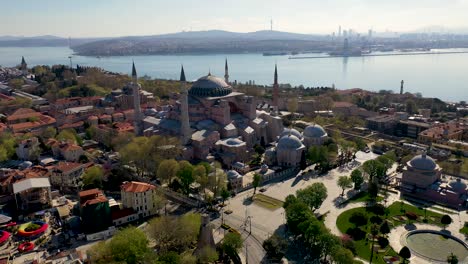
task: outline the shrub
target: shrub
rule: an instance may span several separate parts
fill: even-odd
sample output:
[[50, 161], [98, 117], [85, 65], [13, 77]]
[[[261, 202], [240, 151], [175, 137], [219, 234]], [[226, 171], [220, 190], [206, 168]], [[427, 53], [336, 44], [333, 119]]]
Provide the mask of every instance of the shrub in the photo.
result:
[[377, 215], [384, 215], [385, 213], [385, 209], [386, 209], [383, 205], [379, 204], [377, 204], [367, 209], [371, 212], [372, 212]]
[[287, 245], [287, 241], [283, 238], [279, 236], [275, 234], [263, 242], [263, 246], [265, 250], [270, 257], [275, 260], [280, 260], [284, 255], [286, 251]]
[[416, 213], [412, 212], [406, 212], [405, 215], [409, 218], [407, 219], [413, 220], [417, 220], [418, 216]]
[[350, 250], [353, 254], [353, 255], [357, 255], [356, 246], [355, 247], [355, 242], [350, 235], [346, 234], [345, 234], [341, 237], [341, 241], [343, 246], [344, 247]]
[[349, 221], [357, 226], [362, 226], [367, 224], [368, 220], [368, 218], [366, 214], [361, 212], [354, 212], [349, 219]]
[[378, 243], [382, 249], [387, 247], [389, 244], [389, 240], [387, 238], [383, 237], [379, 237], [378, 239]]
[[35, 223], [30, 223], [25, 229], [26, 232], [29, 232], [34, 231], [40, 228], [40, 225], [34, 224]]
[[379, 225], [383, 222], [382, 218], [381, 218], [378, 216], [373, 216], [370, 218], [370, 222], [374, 224], [379, 224]]
[[366, 232], [357, 227], [353, 228], [348, 228], [347, 232], [346, 230], [346, 234], [347, 234], [353, 238], [353, 240], [358, 241], [364, 239], [366, 235]]

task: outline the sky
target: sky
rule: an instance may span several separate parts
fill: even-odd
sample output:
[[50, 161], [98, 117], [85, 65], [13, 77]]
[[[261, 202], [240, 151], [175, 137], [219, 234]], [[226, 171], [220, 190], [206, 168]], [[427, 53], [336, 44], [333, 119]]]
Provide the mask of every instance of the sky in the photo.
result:
[[468, 0], [261, 0], [39, 0], [1, 0], [0, 35], [26, 36], [53, 35], [65, 37], [104, 37], [150, 35], [193, 30], [194, 31], [215, 29], [239, 32], [251, 32], [270, 28], [270, 19], [273, 19], [273, 30], [306, 33], [330, 34], [337, 31], [340, 24], [343, 29], [353, 29], [359, 32], [367, 32], [369, 28], [379, 32], [387, 31], [406, 32], [434, 26], [442, 26], [449, 29], [468, 28]]

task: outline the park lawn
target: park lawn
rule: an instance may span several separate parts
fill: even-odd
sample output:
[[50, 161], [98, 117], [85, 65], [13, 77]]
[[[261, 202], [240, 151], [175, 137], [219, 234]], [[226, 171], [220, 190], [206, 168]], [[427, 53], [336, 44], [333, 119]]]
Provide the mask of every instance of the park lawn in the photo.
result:
[[[366, 202], [372, 201], [372, 199], [368, 192], [366, 192], [362, 191], [348, 200], [349, 203], [353, 203]], [[383, 201], [384, 198], [380, 196], [377, 196], [376, 201], [379, 202]]]
[[253, 198], [254, 203], [260, 206], [270, 210], [275, 210], [281, 208], [283, 205], [283, 201], [279, 200], [269, 196], [262, 194], [255, 194], [255, 196]]
[[467, 235], [468, 235], [468, 222], [465, 222], [464, 227], [459, 230], [460, 232], [461, 233]]
[[[398, 219], [400, 217], [405, 216], [405, 212], [413, 212], [419, 215], [419, 219], [413, 222], [421, 222], [425, 214], [427, 215], [429, 224], [435, 224], [441, 227], [440, 219], [443, 215], [430, 211], [424, 212], [424, 209], [421, 209], [414, 206], [399, 202], [395, 202], [388, 207], [388, 214], [387, 218], [391, 228], [402, 224], [406, 224], [407, 220], [395, 220], [394, 217]], [[336, 224], [341, 233], [346, 234], [346, 232], [349, 228], [353, 228], [356, 226], [349, 221], [349, 220], [353, 213], [357, 212], [361, 212], [367, 215], [369, 220], [372, 216], [376, 216], [378, 215], [364, 207], [357, 208], [351, 209], [344, 212], [338, 216]], [[371, 242], [365, 239], [355, 241], [356, 250], [356, 254], [361, 258], [369, 261], [370, 257], [370, 252]], [[388, 246], [385, 253], [374, 252], [374, 263], [379, 264], [385, 264], [383, 257], [386, 256], [397, 256], [397, 253], [389, 246]], [[370, 220], [367, 225], [360, 228], [369, 234], [371, 225]], [[385, 218], [385, 215], [381, 215], [380, 218]]]

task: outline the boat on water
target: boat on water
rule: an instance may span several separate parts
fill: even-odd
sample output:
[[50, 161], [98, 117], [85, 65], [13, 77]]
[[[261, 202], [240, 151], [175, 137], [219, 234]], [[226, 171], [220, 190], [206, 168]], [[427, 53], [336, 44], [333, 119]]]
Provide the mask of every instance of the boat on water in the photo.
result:
[[289, 54], [286, 52], [265, 52], [264, 51], [263, 56], [283, 56]]

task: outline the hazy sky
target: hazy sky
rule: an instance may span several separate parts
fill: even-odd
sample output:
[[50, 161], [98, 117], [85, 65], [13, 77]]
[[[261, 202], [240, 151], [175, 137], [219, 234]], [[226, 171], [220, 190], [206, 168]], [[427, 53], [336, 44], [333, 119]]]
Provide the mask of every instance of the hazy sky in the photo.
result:
[[263, 0], [90, 0], [0, 0], [0, 35], [50, 35], [78, 37], [103, 36], [145, 35], [176, 32], [184, 30], [201, 30], [218, 29], [231, 31], [246, 32], [269, 29], [271, 17], [273, 18], [275, 30], [305, 33], [330, 33], [337, 30], [338, 25], [364, 32], [371, 28], [378, 31], [409, 31], [435, 25], [451, 28], [468, 27], [468, 0]]

